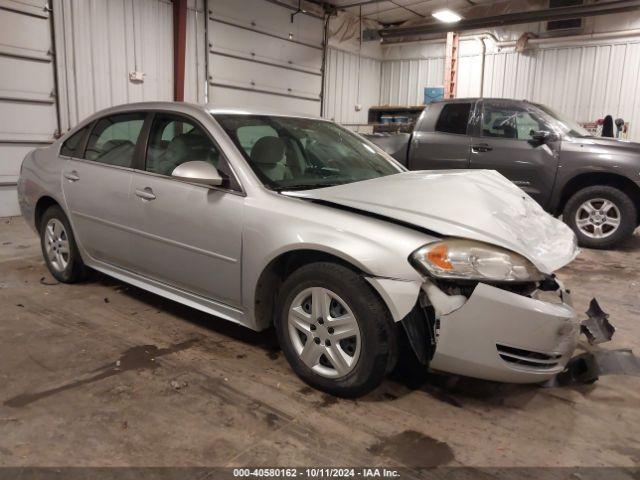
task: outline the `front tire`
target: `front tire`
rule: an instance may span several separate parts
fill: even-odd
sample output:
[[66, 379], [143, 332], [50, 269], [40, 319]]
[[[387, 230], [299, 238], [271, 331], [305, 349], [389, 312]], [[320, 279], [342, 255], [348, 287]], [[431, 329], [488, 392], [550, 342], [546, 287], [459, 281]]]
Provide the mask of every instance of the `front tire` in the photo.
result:
[[564, 220], [576, 234], [579, 245], [589, 248], [607, 249], [612, 247], [632, 235], [637, 225], [638, 214], [635, 205], [628, 195], [615, 187], [607, 186], [592, 186], [580, 190], [571, 197], [566, 204], [563, 213]]
[[326, 262], [318, 262], [301, 267], [292, 273], [282, 285], [278, 299], [275, 325], [279, 343], [288, 362], [299, 377], [312, 387], [340, 397], [355, 397], [364, 395], [378, 386], [396, 359], [397, 343], [395, 326], [385, 305], [361, 276], [348, 268], [338, 264]]
[[63, 210], [58, 205], [53, 205], [46, 210], [42, 217], [40, 225], [41, 248], [45, 262], [52, 276], [62, 283], [76, 283], [85, 278], [87, 269], [82, 260], [69, 222]]

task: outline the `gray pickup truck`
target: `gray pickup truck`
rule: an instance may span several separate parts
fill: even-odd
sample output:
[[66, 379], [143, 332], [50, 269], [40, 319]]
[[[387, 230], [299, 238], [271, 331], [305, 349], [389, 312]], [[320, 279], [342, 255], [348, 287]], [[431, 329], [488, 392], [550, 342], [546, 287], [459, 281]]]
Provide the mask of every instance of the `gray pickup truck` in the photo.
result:
[[545, 106], [525, 101], [483, 98], [449, 100], [428, 105], [418, 119], [412, 134], [372, 135], [367, 137], [412, 170], [457, 169], [495, 169], [520, 187], [552, 214], [563, 218], [576, 234], [580, 245], [593, 248], [610, 248], [632, 234], [640, 222], [640, 144], [608, 138], [594, 137], [576, 123], [567, 119]]

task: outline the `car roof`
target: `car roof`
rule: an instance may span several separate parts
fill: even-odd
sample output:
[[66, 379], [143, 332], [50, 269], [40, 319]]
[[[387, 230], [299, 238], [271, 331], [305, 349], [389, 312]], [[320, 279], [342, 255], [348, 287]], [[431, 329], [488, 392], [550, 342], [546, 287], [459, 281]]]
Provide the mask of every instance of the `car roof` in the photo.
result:
[[140, 102], [118, 105], [101, 110], [93, 114], [92, 118], [113, 114], [133, 111], [148, 110], [167, 110], [186, 113], [197, 111], [214, 115], [219, 114], [250, 115], [262, 115], [300, 118], [323, 119], [320, 117], [307, 114], [299, 114], [275, 111], [257, 110], [245, 108], [221, 107], [213, 107], [209, 105], [201, 105], [187, 102], [159, 101], [151, 102]]
[[499, 97], [465, 97], [463, 98], [456, 98], [440, 100], [432, 103], [455, 103], [476, 102], [481, 100], [484, 101], [489, 101], [517, 103], [531, 103], [525, 99], [497, 98]]

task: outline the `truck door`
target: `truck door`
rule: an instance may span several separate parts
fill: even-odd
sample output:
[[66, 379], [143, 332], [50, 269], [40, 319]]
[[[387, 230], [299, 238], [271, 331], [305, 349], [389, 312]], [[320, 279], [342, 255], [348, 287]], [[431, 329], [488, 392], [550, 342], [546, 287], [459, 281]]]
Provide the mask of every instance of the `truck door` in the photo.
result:
[[524, 105], [507, 101], [494, 100], [481, 102], [480, 109], [481, 113], [472, 138], [471, 149], [470, 168], [496, 170], [520, 187], [545, 208], [554, 185], [558, 162], [560, 142], [556, 141], [543, 143], [533, 140], [534, 132], [544, 131], [553, 132], [553, 130], [535, 110]]
[[456, 169], [464, 169], [469, 167], [469, 150], [471, 139], [468, 133], [468, 128], [470, 113], [473, 106], [471, 102], [450, 102], [452, 103], [435, 104], [431, 106], [424, 112], [415, 128], [409, 153], [408, 165], [411, 170]]

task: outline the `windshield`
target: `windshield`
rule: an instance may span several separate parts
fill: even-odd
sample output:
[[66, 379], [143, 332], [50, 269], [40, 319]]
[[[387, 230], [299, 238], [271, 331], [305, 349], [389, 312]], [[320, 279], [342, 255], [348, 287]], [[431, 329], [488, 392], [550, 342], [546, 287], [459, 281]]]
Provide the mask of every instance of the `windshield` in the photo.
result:
[[540, 104], [536, 104], [537, 107], [554, 119], [557, 127], [561, 129], [562, 133], [568, 136], [582, 138], [591, 136], [591, 134], [576, 122], [570, 119], [546, 106]]
[[255, 173], [267, 187], [276, 190], [296, 190], [319, 188], [355, 182], [395, 174], [404, 170], [364, 139], [333, 123], [321, 120], [302, 118], [259, 115], [215, 114], [215, 118], [241, 151]]

